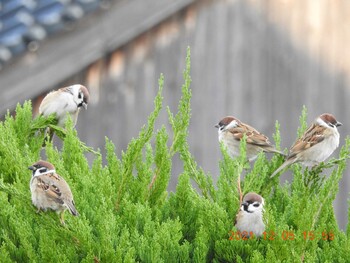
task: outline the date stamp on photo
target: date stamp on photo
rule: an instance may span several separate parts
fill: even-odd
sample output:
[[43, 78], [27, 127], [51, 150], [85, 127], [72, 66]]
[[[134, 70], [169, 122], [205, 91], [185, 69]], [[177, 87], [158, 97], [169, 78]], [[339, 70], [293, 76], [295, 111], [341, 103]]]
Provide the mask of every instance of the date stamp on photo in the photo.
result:
[[[292, 241], [300, 239], [311, 241], [317, 241], [321, 240], [326, 241], [333, 241], [335, 237], [333, 231], [324, 231], [320, 232], [316, 231], [304, 231], [297, 234], [293, 231], [289, 230], [285, 230], [280, 233], [276, 233], [275, 231], [265, 231], [259, 239], [272, 241], [278, 239], [286, 241]], [[229, 240], [242, 240], [257, 239], [253, 232], [243, 231], [230, 231], [229, 236]]]

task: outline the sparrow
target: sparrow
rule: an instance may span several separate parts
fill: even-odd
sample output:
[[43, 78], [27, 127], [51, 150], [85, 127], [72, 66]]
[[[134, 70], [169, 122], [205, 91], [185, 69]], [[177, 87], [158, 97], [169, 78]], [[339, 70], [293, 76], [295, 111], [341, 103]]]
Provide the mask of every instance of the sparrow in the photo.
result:
[[84, 86], [79, 84], [75, 84], [70, 86], [58, 89], [47, 94], [42, 101], [39, 107], [39, 114], [47, 117], [52, 114], [56, 114], [57, 121], [58, 121], [57, 125], [64, 128], [65, 122], [67, 118], [67, 113], [69, 113], [73, 120], [75, 126], [76, 124], [80, 108], [83, 107], [86, 109], [88, 104], [90, 95], [88, 89]]
[[245, 195], [242, 202], [240, 209], [236, 217], [235, 226], [240, 233], [245, 236], [250, 237], [253, 235], [257, 237], [261, 237], [265, 229], [265, 225], [263, 221], [264, 201], [263, 197], [253, 192], [250, 192]]
[[30, 186], [32, 203], [38, 208], [37, 212], [40, 212], [40, 210], [46, 211], [47, 209], [51, 209], [57, 212], [60, 216], [60, 220], [61, 224], [65, 225], [64, 218], [64, 214], [65, 210], [69, 210], [69, 211], [74, 217], [79, 215], [76, 209], [72, 193], [68, 184], [61, 176], [56, 173], [55, 168], [52, 164], [46, 161], [40, 160], [31, 166], [27, 168], [32, 170], [32, 177], [30, 181]]
[[327, 159], [334, 151], [339, 145], [339, 138], [340, 136], [337, 128], [343, 124], [338, 122], [333, 115], [328, 113], [324, 113], [316, 118], [313, 122], [308, 128], [301, 138], [297, 139], [295, 143], [291, 146], [289, 155], [286, 160], [271, 176], [271, 178], [277, 174], [281, 171], [286, 167], [294, 163], [300, 163], [306, 166], [313, 166], [317, 165]]
[[220, 121], [215, 127], [218, 128], [219, 141], [224, 143], [223, 144], [227, 147], [229, 155], [233, 158], [240, 155], [240, 141], [246, 134], [246, 154], [249, 161], [253, 161], [258, 155], [260, 151], [272, 153], [276, 153], [284, 155], [282, 152], [277, 150], [269, 141], [268, 137], [258, 131], [252, 127], [242, 122], [238, 119], [231, 116], [227, 116]]
[[[67, 117], [68, 112], [72, 118], [75, 127], [77, 121], [78, 115], [81, 107], [84, 107], [86, 110], [88, 104], [90, 95], [88, 89], [84, 86], [79, 84], [75, 84], [70, 86], [58, 89], [47, 94], [42, 101], [39, 107], [39, 114], [43, 116], [47, 117], [52, 114], [55, 114], [57, 119], [57, 126], [64, 128]], [[46, 145], [46, 141], [52, 141], [53, 136], [54, 132], [51, 128], [47, 128], [46, 133], [48, 138], [46, 138], [42, 145], [43, 147]]]

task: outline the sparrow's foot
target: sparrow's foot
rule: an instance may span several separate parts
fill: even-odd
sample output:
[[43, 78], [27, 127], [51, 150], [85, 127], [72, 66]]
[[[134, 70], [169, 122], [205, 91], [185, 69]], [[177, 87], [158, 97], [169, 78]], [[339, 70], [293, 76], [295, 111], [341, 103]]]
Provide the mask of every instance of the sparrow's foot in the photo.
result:
[[64, 216], [64, 212], [65, 211], [61, 212], [60, 217], [60, 221], [62, 225], [65, 225]]

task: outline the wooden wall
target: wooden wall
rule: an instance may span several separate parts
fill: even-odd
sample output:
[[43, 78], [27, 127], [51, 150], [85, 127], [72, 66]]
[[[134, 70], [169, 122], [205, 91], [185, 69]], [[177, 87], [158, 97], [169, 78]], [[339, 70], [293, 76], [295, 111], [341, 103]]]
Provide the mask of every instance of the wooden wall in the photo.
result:
[[[91, 146], [104, 149], [105, 135], [115, 143], [118, 155], [124, 150], [131, 138], [137, 135], [147, 116], [153, 110], [153, 100], [157, 91], [157, 80], [161, 72], [165, 74], [164, 105], [168, 105], [175, 112], [180, 95], [187, 46], [191, 46], [192, 62], [192, 119], [189, 131], [189, 138], [191, 149], [199, 165], [215, 177], [219, 174], [218, 163], [221, 157], [214, 125], [225, 115], [233, 115], [252, 125], [272, 139], [275, 121], [279, 121], [281, 125], [282, 147], [287, 149], [294, 142], [303, 104], [308, 108], [310, 122], [318, 115], [324, 112], [331, 112], [345, 125], [340, 128], [342, 146], [345, 136], [350, 135], [349, 77], [350, 69], [348, 57], [350, 11], [348, 1], [323, 1], [322, 5], [315, 1], [291, 0], [249, 1], [243, 0], [218, 0], [214, 1], [198, 1], [112, 53], [108, 54], [82, 72], [57, 86], [79, 82], [83, 83], [90, 89], [92, 100], [87, 111], [81, 111], [77, 128], [81, 139]], [[345, 227], [346, 217], [345, 200], [349, 197], [350, 181], [348, 171], [341, 183], [341, 191], [337, 199], [337, 213], [341, 226]], [[167, 117], [164, 110], [158, 125], [167, 123]], [[178, 161], [173, 170], [175, 175], [182, 169]]]

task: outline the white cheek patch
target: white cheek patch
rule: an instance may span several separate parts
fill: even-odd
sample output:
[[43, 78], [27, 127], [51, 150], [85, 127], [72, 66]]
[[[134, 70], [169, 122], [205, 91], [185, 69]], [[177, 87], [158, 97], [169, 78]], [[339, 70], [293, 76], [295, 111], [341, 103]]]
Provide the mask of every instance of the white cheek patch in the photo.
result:
[[42, 173], [38, 170], [41, 170], [40, 169], [36, 170], [34, 175], [33, 176], [33, 177], [37, 176], [41, 176], [42, 175], [56, 173], [56, 171], [54, 170], [49, 170], [45, 172]]
[[318, 124], [321, 126], [329, 128], [330, 126], [320, 118], [317, 118], [316, 123], [317, 121], [317, 125]]
[[262, 211], [263, 209], [263, 204], [262, 204], [258, 202], [255, 202], [253, 203], [248, 206], [248, 211], [251, 212]]
[[235, 128], [239, 125], [238, 124], [236, 120], [233, 121], [226, 126], [224, 130]]

